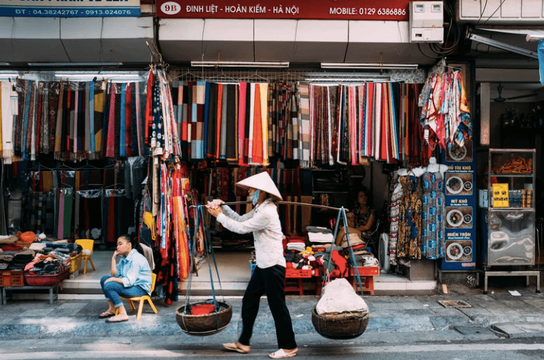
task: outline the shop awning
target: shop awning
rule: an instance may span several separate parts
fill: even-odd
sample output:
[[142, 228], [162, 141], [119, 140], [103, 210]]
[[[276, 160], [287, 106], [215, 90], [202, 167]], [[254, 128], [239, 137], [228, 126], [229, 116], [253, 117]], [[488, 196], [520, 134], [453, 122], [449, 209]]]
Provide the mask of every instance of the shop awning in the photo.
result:
[[153, 17], [128, 18], [36, 18], [14, 17], [0, 17], [0, 62], [6, 62], [12, 65], [45, 64], [88, 63], [93, 62], [100, 63], [147, 64], [151, 56], [146, 42], [153, 43]]

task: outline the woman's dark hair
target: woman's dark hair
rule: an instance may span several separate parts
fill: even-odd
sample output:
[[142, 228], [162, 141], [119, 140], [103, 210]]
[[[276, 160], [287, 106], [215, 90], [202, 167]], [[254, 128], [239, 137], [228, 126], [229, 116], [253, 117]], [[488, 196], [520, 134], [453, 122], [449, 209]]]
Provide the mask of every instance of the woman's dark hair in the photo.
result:
[[370, 193], [368, 188], [364, 186], [363, 186], [356, 189], [354, 200], [355, 201], [355, 205], [358, 206], [358, 197], [360, 192], [366, 193], [365, 194], [367, 198], [367, 204], [370, 208], [371, 206], [371, 200]]
[[274, 196], [267, 192], [264, 192], [267, 194], [267, 198], [271, 200], [271, 202], [277, 205], [280, 200], [280, 199], [275, 196]]
[[140, 254], [144, 255], [144, 253], [143, 249], [140, 244], [137, 237], [136, 236], [132, 236], [127, 234], [124, 234], [119, 236], [119, 238], [121, 238], [131, 243], [132, 249], [136, 249]]

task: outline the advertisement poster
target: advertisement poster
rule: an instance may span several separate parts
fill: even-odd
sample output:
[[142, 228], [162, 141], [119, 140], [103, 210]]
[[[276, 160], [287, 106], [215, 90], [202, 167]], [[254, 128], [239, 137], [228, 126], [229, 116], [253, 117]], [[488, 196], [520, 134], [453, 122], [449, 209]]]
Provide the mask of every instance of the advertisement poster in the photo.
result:
[[492, 207], [497, 208], [509, 207], [509, 185], [505, 183], [496, 183], [492, 185]]
[[445, 174], [445, 243], [445, 255], [440, 264], [441, 270], [473, 270], [476, 266], [476, 218], [477, 194], [475, 190], [476, 172], [476, 165], [472, 141], [466, 141], [463, 147], [456, 146], [449, 148], [442, 154], [442, 163], [448, 166], [448, 170]]

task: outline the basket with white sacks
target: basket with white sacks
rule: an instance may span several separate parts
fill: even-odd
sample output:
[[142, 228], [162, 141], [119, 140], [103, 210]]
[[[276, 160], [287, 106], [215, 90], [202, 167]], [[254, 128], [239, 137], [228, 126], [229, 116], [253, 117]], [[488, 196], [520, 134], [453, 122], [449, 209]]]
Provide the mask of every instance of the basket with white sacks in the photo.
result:
[[[324, 337], [331, 339], [352, 339], [358, 337], [364, 333], [368, 325], [369, 319], [369, 312], [368, 307], [362, 296], [357, 295], [351, 284], [344, 278], [339, 278], [332, 281], [326, 276], [328, 282], [324, 287], [320, 299], [316, 305], [312, 310], [312, 323], [316, 331]], [[346, 239], [349, 247], [349, 233], [347, 230], [347, 225], [345, 209], [341, 208], [339, 212], [334, 233], [334, 239], [338, 230], [338, 225], [342, 219], [346, 230]], [[357, 279], [360, 288], [362, 288], [361, 282], [357, 267], [355, 268]], [[349, 251], [354, 263], [355, 263], [353, 251]], [[333, 269], [324, 268], [326, 274]]]

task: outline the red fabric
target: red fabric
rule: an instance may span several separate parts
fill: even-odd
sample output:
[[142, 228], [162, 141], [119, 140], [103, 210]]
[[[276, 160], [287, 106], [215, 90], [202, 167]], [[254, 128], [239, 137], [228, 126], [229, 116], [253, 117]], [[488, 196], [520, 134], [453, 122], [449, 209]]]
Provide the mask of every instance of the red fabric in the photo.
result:
[[127, 157], [132, 156], [132, 145], [131, 147], [132, 138], [132, 87], [130, 83], [126, 86], [126, 101], [125, 105], [126, 133], [126, 153]]
[[12, 244], [6, 244], [8, 245], [4, 245], [2, 248], [3, 251], [19, 251], [23, 249], [23, 247], [18, 245]]
[[216, 138], [215, 159], [219, 159], [220, 155], [221, 143], [220, 144], [221, 138], [221, 128], [222, 116], [223, 90], [223, 86], [222, 84], [218, 84], [217, 95], [217, 115], [216, 134]]
[[347, 267], [347, 262], [346, 258], [339, 253], [338, 250], [333, 250], [331, 254], [331, 259], [335, 265], [335, 270], [329, 275], [332, 277], [346, 277], [348, 268]]
[[146, 108], [145, 119], [145, 143], [150, 146], [151, 142], [149, 131], [152, 125], [153, 118], [152, 114], [153, 106], [153, 94], [154, 74], [152, 70], [150, 70], [147, 86]]
[[106, 153], [106, 157], [114, 157], [115, 145], [115, 103], [116, 85], [111, 83], [110, 94], [110, 106], [108, 120], [107, 140]]
[[202, 315], [209, 314], [215, 311], [215, 307], [214, 304], [199, 304], [191, 306], [191, 314], [194, 315]]
[[260, 87], [258, 83], [255, 87], [254, 117], [253, 128], [253, 135], [252, 162], [255, 163], [262, 164], [263, 160], [263, 136], [262, 125], [261, 102]]

